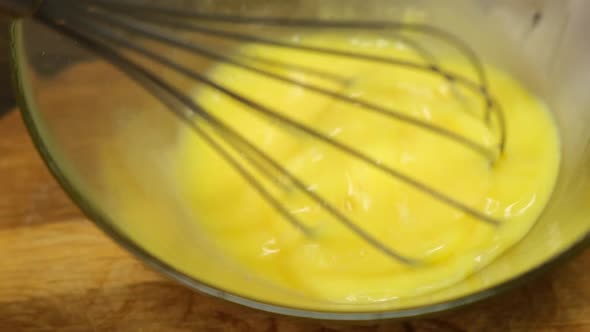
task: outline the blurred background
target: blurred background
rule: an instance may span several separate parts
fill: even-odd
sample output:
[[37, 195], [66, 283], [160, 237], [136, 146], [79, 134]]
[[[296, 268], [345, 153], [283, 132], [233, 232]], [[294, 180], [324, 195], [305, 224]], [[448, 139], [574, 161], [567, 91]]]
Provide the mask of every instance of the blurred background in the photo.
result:
[[2, 114], [14, 107], [14, 101], [12, 95], [11, 79], [10, 79], [8, 42], [9, 30], [9, 19], [0, 16], [0, 114]]

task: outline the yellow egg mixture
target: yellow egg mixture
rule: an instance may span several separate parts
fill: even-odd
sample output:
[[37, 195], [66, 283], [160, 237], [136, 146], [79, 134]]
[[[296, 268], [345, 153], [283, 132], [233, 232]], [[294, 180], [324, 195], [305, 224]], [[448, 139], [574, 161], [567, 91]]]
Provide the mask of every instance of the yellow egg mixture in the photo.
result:
[[[559, 145], [557, 132], [546, 106], [517, 81], [499, 69], [486, 66], [491, 92], [505, 112], [507, 136], [505, 152], [486, 156], [441, 135], [370, 110], [360, 105], [331, 98], [293, 84], [288, 84], [227, 64], [219, 64], [208, 73], [209, 78], [275, 112], [363, 153], [379, 164], [412, 178], [501, 222], [494, 226], [440, 201], [393, 176], [361, 160], [274, 118], [270, 118], [212, 88], [200, 87], [195, 93], [195, 101], [299, 179], [307, 191], [319, 195], [362, 229], [393, 251], [421, 263], [413, 267], [393, 259], [362, 239], [285, 176], [265, 163], [251, 151], [245, 155], [231, 150], [231, 146], [205, 121], [195, 116], [195, 121], [278, 201], [310, 231], [308, 236], [278, 213], [242, 175], [192, 129], [181, 128], [175, 149], [171, 152], [175, 157], [174, 176], [179, 202], [218, 251], [249, 272], [271, 282], [311, 297], [338, 303], [356, 303], [379, 302], [424, 294], [455, 284], [483, 267], [525, 235], [542, 211], [552, 192], [559, 166]], [[490, 126], [484, 120], [484, 100], [470, 90], [431, 72], [319, 54], [257, 45], [245, 45], [236, 52], [249, 64], [306, 84], [318, 86], [455, 132], [497, 153], [500, 131], [496, 115], [492, 113]], [[423, 55], [403, 43], [366, 36], [307, 35], [298, 37], [307, 44], [358, 50], [370, 54], [424, 63]], [[463, 59], [450, 55], [437, 58], [446, 70], [476, 79], [471, 66]], [[252, 160], [260, 165], [264, 172], [253, 166]], [[242, 144], [239, 151], [249, 151]]]

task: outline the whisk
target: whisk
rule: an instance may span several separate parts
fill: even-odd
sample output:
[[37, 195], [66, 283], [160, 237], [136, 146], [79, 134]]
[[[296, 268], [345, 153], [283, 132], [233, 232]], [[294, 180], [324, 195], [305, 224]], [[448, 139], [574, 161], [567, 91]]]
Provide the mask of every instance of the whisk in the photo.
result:
[[[210, 61], [228, 64], [282, 83], [290, 84], [339, 101], [356, 105], [360, 112], [373, 112], [389, 120], [402, 122], [454, 142], [486, 158], [493, 165], [503, 153], [506, 142], [506, 131], [502, 109], [490, 93], [484, 67], [475, 53], [469, 46], [450, 33], [430, 25], [400, 22], [351, 21], [290, 18], [259, 16], [253, 17], [216, 14], [190, 9], [197, 7], [197, 1], [185, 8], [173, 7], [166, 1], [110, 0], [0, 0], [0, 10], [13, 16], [31, 18], [77, 41], [116, 66], [161, 101], [172, 112], [189, 126], [244, 178], [286, 220], [311, 237], [313, 232], [283, 205], [251, 172], [252, 167], [276, 183], [277, 175], [315, 202], [345, 226], [376, 249], [398, 261], [410, 265], [421, 264], [418, 260], [401, 254], [373, 236], [319, 194], [307, 189], [307, 184], [190, 97], [140, 61], [135, 60], [137, 56], [148, 59], [197, 83], [210, 87], [261, 115], [323, 142], [406, 184], [447, 205], [490, 225], [499, 226], [501, 222], [398, 170], [382, 164], [355, 148], [280, 113], [210, 78], [167, 56], [167, 52], [155, 51], [141, 43], [137, 39], [153, 41]], [[252, 43], [328, 56], [358, 60], [382, 65], [409, 68], [440, 77], [479, 96], [482, 108], [481, 121], [491, 128], [495, 122], [499, 140], [494, 146], [487, 146], [449, 130], [382, 106], [370, 100], [354, 98], [321, 86], [303, 82], [289, 76], [268, 70], [259, 64], [273, 60], [260, 58], [256, 62], [229, 56], [206, 45], [197, 44], [171, 31], [195, 33], [228, 41]], [[352, 50], [343, 50], [262, 36], [231, 28], [236, 26], [283, 27], [305, 30], [315, 29], [359, 32], [410, 32], [434, 38], [458, 51], [471, 66], [475, 79], [447, 71], [416, 43], [406, 43], [422, 55], [423, 63], [391, 57], [372, 55]], [[222, 145], [201, 126], [205, 122], [224, 141]], [[227, 147], [239, 152], [250, 168], [235, 158]], [[314, 69], [284, 63], [280, 64], [303, 71], [314, 71]], [[317, 70], [316, 75], [327, 75]]]

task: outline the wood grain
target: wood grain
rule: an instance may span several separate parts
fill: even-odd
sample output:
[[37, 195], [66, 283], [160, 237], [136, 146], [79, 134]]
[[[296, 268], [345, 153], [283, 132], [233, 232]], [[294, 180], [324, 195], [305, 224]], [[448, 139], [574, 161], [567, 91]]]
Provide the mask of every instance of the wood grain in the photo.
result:
[[[590, 250], [573, 260], [523, 287], [477, 305], [435, 318], [405, 322], [388, 322], [359, 326], [304, 320], [268, 314], [196, 293], [163, 278], [116, 245], [88, 221], [62, 192], [37, 155], [16, 112], [0, 119], [0, 261], [0, 332], [49, 331], [83, 332], [88, 331], [160, 332], [210, 331], [313, 332], [352, 331], [369, 332], [523, 332], [590, 331]], [[66, 98], [76, 98], [71, 92]]]

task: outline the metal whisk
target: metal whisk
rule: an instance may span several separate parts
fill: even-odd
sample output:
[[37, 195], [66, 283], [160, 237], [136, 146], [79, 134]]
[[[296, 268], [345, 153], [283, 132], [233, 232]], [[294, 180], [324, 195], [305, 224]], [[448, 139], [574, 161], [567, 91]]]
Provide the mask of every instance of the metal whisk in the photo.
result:
[[[214, 89], [262, 116], [278, 122], [342, 151], [372, 167], [393, 177], [433, 198], [481, 221], [498, 226], [501, 222], [395, 169], [382, 164], [360, 151], [317, 130], [281, 114], [270, 107], [264, 105], [168, 57], [167, 52], [155, 51], [141, 43], [137, 39], [152, 41], [215, 62], [228, 64], [282, 83], [290, 84], [342, 102], [355, 104], [361, 112], [373, 112], [393, 121], [399, 121], [436, 134], [442, 139], [451, 140], [495, 163], [503, 152], [506, 140], [504, 117], [500, 106], [489, 93], [487, 80], [483, 65], [470, 47], [452, 35], [433, 26], [398, 22], [346, 21], [268, 17], [249, 17], [214, 14], [170, 6], [168, 1], [112, 0], [0, 0], [0, 10], [17, 17], [29, 17], [74, 39], [113, 64], [152, 93], [214, 149], [288, 221], [305, 233], [311, 235], [311, 231], [256, 179], [250, 170], [233, 156], [227, 146], [238, 152], [249, 164], [270, 179], [276, 179], [277, 175], [318, 204], [348, 228], [381, 252], [408, 265], [420, 264], [417, 260], [400, 254], [371, 235], [320, 195], [308, 189], [307, 184], [190, 97], [140, 61], [135, 60], [139, 56], [159, 64], [189, 79]], [[182, 37], [183, 31], [235, 42], [252, 43], [334, 57], [346, 58], [389, 66], [399, 66], [413, 69], [441, 77], [455, 85], [480, 96], [483, 112], [480, 120], [490, 126], [495, 123], [499, 139], [496, 146], [489, 147], [449, 130], [379, 105], [369, 100], [350, 97], [321, 86], [308, 83], [266, 69], [261, 63], [272, 60], [249, 61], [225, 54], [205, 45], [195, 43]], [[293, 29], [310, 30], [314, 29], [361, 32], [411, 32], [439, 40], [458, 51], [471, 66], [476, 80], [447, 71], [416, 44], [407, 43], [423, 54], [425, 61], [421, 63], [391, 57], [378, 56], [354, 51], [307, 45], [282, 39], [262, 36], [230, 28], [237, 25], [271, 27], [287, 27]], [[212, 138], [196, 119], [202, 120], [222, 138], [224, 145]], [[292, 64], [290, 66], [302, 71], [311, 70]]]

